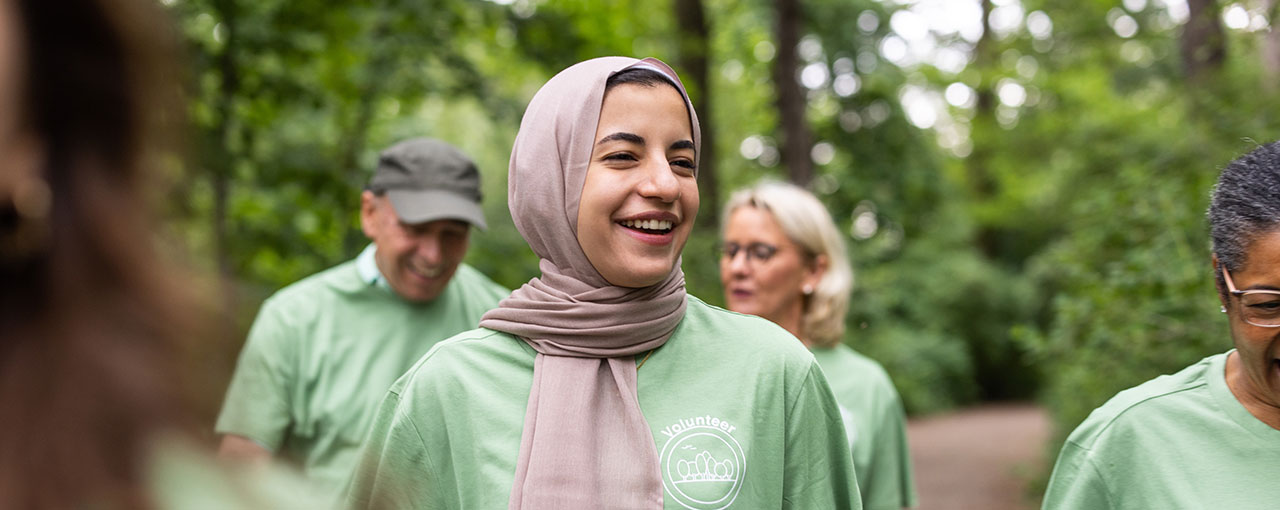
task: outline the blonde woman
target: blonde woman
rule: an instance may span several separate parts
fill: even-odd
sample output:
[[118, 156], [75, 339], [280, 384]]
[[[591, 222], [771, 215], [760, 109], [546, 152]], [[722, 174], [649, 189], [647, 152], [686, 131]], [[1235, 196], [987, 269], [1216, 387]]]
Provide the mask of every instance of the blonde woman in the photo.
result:
[[842, 239], [826, 208], [811, 193], [791, 184], [767, 182], [734, 193], [725, 208], [720, 272], [728, 309], [769, 319], [796, 336], [813, 353], [828, 379], [842, 412], [854, 459], [864, 509], [892, 509], [915, 506], [916, 500], [904, 428], [904, 415], [898, 394], [881, 365], [843, 344], [844, 320], [853, 278]]

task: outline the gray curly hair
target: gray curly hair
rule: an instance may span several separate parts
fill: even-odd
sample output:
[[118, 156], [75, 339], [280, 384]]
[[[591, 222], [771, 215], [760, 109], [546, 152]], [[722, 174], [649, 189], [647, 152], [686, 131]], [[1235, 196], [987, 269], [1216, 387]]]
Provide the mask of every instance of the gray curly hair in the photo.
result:
[[[1240, 270], [1246, 262], [1247, 251], [1251, 243], [1259, 236], [1280, 228], [1280, 142], [1272, 142], [1234, 160], [1223, 169], [1213, 190], [1208, 215], [1213, 252], [1223, 266], [1232, 271]], [[1226, 289], [1220, 271], [1214, 269], [1219, 289]]]

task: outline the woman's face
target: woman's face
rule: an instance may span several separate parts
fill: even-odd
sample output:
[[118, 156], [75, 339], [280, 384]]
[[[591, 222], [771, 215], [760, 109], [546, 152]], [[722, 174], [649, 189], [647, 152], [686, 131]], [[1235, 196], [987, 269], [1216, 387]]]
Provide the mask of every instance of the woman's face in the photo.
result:
[[728, 308], [736, 312], [761, 316], [790, 329], [798, 326], [803, 310], [804, 286], [815, 287], [822, 274], [800, 246], [789, 239], [771, 213], [755, 207], [743, 206], [734, 210], [725, 224], [723, 241], [725, 248], [720, 261], [720, 275]]
[[[1280, 328], [1269, 328], [1252, 325], [1244, 321], [1241, 316], [1242, 303], [1238, 297], [1228, 295], [1226, 299], [1232, 337], [1238, 356], [1241, 377], [1235, 377], [1239, 384], [1233, 385], [1233, 391], [1240, 389], [1245, 392], [1244, 398], [1275, 408], [1280, 408]], [[1245, 262], [1241, 268], [1230, 273], [1237, 290], [1250, 290], [1257, 289], [1280, 290], [1280, 229], [1255, 239], [1247, 250]]]
[[665, 279], [675, 265], [692, 227], [699, 205], [691, 122], [682, 96], [674, 87], [664, 84], [652, 87], [634, 84], [622, 84], [608, 91], [603, 102], [594, 145], [580, 201], [578, 219], [578, 240], [586, 256], [598, 272], [612, 285], [635, 288], [654, 285]]

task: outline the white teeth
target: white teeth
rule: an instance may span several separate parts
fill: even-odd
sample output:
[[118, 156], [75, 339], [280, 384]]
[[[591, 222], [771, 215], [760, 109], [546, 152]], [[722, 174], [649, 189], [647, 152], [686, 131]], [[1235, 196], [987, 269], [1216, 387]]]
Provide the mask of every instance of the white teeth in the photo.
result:
[[620, 222], [625, 227], [648, 230], [667, 231], [673, 229], [673, 222], [666, 220], [625, 220]]

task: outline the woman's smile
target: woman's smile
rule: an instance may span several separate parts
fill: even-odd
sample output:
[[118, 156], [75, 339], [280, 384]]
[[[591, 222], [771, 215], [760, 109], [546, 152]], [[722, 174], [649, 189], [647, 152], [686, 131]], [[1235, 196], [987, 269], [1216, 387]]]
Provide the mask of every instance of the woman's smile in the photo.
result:
[[668, 245], [675, 240], [675, 227], [680, 225], [680, 220], [675, 214], [664, 212], [645, 212], [616, 222], [627, 234], [644, 243], [653, 245], [662, 246]]

